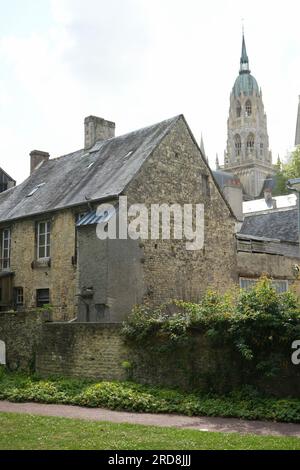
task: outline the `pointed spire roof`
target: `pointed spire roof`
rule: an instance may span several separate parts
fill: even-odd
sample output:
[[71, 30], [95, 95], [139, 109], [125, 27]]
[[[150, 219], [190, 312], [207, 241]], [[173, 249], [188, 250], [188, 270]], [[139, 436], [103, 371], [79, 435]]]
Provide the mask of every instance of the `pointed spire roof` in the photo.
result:
[[220, 167], [218, 153], [216, 155], [216, 169], [218, 170]]
[[243, 31], [242, 42], [242, 51], [240, 61], [240, 74], [245, 73], [246, 73], [250, 74], [249, 63], [249, 59], [247, 53], [245, 40], [244, 33]]
[[202, 132], [201, 134], [201, 138], [200, 149], [204, 157], [207, 159], [205, 151], [203, 137]]
[[243, 63], [247, 63], [249, 62], [247, 54], [245, 40], [244, 34], [243, 32], [242, 45], [242, 51], [241, 62]]
[[295, 142], [295, 146], [296, 146], [300, 145], [300, 94], [299, 96], [298, 113], [297, 118], [296, 131]]

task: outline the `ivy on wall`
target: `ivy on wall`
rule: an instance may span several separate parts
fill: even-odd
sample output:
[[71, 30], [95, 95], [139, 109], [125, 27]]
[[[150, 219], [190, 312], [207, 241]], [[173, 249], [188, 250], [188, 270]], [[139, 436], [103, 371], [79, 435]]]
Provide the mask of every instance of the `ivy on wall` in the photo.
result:
[[[178, 361], [190, 376], [189, 382], [193, 384], [193, 374], [198, 367], [190, 367], [189, 361], [200, 361], [198, 356], [195, 360], [195, 355], [200, 355], [199, 337], [204, 338], [203, 348], [212, 350], [210, 355], [206, 355], [208, 359], [213, 356], [210, 383], [225, 383], [229, 376], [233, 377], [232, 367], [238, 368], [239, 380], [243, 383], [250, 383], [262, 377], [273, 378], [282, 375], [283, 368], [291, 370], [292, 342], [300, 338], [300, 301], [293, 292], [277, 293], [268, 277], [262, 277], [258, 283], [249, 290], [233, 290], [224, 295], [211, 291], [207, 292], [201, 302], [197, 304], [178, 301], [174, 301], [154, 309], [146, 306], [136, 307], [123, 326], [122, 332], [127, 343], [143, 357], [155, 358], [157, 363], [177, 356]], [[225, 352], [220, 366], [220, 356], [215, 355], [213, 350]]]

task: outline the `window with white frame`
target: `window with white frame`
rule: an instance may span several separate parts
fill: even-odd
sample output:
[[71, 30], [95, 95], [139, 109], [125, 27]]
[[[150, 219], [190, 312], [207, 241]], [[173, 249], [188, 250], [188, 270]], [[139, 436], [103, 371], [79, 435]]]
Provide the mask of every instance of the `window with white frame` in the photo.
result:
[[50, 234], [51, 226], [50, 221], [42, 221], [44, 222], [39, 222], [37, 225], [37, 258], [40, 259], [50, 258]]
[[[288, 290], [288, 281], [286, 280], [272, 280], [272, 285], [277, 292], [277, 293], [281, 293], [289, 291]], [[251, 278], [240, 278], [240, 288], [242, 289], [246, 289], [246, 290], [251, 288], [257, 283], [259, 279]]]
[[14, 291], [15, 302], [17, 306], [22, 306], [24, 303], [24, 298], [23, 287], [16, 287], [15, 286]]
[[11, 233], [9, 228], [6, 228], [2, 230], [2, 234], [1, 253], [1, 269], [5, 270], [10, 268], [10, 257], [11, 237]]

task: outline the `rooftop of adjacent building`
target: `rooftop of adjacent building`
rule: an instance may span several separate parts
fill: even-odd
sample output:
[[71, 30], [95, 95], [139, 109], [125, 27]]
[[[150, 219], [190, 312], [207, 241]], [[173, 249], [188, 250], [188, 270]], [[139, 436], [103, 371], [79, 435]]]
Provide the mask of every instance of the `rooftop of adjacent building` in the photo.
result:
[[271, 196], [272, 204], [270, 204], [266, 198], [261, 198], [243, 202], [243, 211], [244, 215], [252, 214], [250, 215], [258, 214], [264, 212], [268, 213], [271, 211], [288, 209], [291, 208], [296, 207], [297, 202], [297, 198], [295, 194], [286, 194], [288, 195], [275, 196]]
[[258, 213], [250, 214], [245, 218], [240, 231], [240, 234], [271, 239], [276, 239], [281, 241], [298, 243], [299, 238], [298, 219], [298, 210], [294, 206], [284, 209]]

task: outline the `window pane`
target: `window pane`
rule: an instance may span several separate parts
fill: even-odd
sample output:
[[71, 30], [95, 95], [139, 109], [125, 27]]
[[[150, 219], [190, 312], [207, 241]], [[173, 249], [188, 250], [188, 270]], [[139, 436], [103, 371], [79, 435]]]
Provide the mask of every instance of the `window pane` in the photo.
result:
[[41, 234], [45, 233], [45, 223], [40, 223], [39, 226], [39, 233]]
[[39, 240], [39, 244], [40, 246], [44, 246], [45, 244], [45, 239], [46, 241], [45, 236], [46, 235], [40, 235]]
[[44, 258], [44, 247], [39, 247], [39, 258]]

